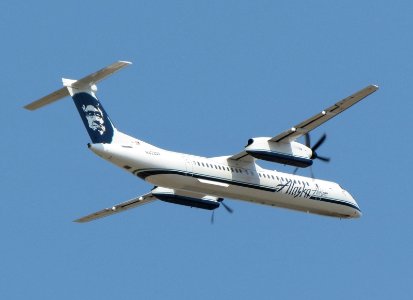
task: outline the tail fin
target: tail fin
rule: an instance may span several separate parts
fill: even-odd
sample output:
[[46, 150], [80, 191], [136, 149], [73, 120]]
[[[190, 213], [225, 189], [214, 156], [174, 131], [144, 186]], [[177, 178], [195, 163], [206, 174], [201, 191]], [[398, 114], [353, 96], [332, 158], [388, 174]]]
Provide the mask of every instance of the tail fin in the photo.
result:
[[92, 143], [111, 143], [116, 130], [108, 115], [94, 93], [96, 89], [94, 86], [84, 89], [77, 89], [72, 86], [76, 81], [65, 79], [63, 79], [63, 83], [67, 88], [75, 104], [86, 129], [91, 139]]
[[132, 63], [124, 61], [119, 61], [85, 77], [79, 80], [62, 79], [64, 87], [44, 97], [25, 106], [26, 109], [31, 110], [35, 110], [52, 103], [65, 97], [70, 95], [73, 99], [83, 122], [93, 143], [111, 143], [114, 135], [117, 131], [95, 94], [97, 90], [96, 83], [108, 76], [128, 65]]

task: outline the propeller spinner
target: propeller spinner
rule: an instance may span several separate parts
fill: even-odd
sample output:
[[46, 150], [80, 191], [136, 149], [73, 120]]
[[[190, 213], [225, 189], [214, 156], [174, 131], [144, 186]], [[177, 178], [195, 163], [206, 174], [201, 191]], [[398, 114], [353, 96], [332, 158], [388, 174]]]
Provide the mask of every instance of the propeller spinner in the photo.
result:
[[328, 157], [321, 156], [317, 154], [316, 150], [324, 143], [327, 137], [326, 134], [323, 134], [321, 138], [312, 146], [311, 145], [311, 141], [310, 136], [307, 132], [305, 135], [305, 140], [306, 146], [312, 150], [312, 155], [310, 158], [314, 160], [314, 159], [318, 159], [325, 162], [330, 162], [331, 159]]
[[[311, 145], [311, 139], [309, 133], [306, 133], [305, 136], [305, 145], [312, 150], [312, 154], [310, 158], [311, 159], [313, 160], [318, 159], [324, 162], [330, 162], [331, 159], [328, 157], [320, 156], [316, 151], [325, 141], [327, 137], [326, 134], [323, 134], [321, 138], [312, 146]], [[314, 178], [314, 175], [312, 170], [312, 166], [310, 166], [311, 177]], [[294, 170], [293, 174], [296, 174], [299, 168], [298, 167]]]

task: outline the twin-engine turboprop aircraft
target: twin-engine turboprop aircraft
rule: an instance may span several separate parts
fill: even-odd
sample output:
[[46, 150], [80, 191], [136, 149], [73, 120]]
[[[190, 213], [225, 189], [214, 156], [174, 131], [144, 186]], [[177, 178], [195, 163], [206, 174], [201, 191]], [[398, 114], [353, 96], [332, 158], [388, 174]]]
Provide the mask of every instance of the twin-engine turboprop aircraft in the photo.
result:
[[[35, 110], [70, 95], [72, 98], [91, 139], [92, 143], [88, 144], [89, 149], [104, 159], [140, 178], [154, 185], [150, 192], [130, 200], [99, 211], [75, 220], [77, 222], [87, 222], [127, 210], [157, 200], [210, 210], [218, 208], [221, 204], [230, 211], [228, 207], [222, 202], [224, 198], [230, 198], [322, 215], [343, 218], [357, 218], [361, 216], [360, 208], [352, 196], [337, 183], [280, 172], [262, 168], [256, 163], [257, 159], [289, 165], [301, 168], [311, 166], [314, 159], [330, 160], [317, 154], [316, 150], [325, 141], [325, 135], [314, 145], [310, 146], [309, 132], [377, 90], [377, 86], [371, 85], [342, 100], [299, 124], [273, 137], [250, 138], [244, 150], [234, 155], [209, 158], [164, 150], [118, 131], [115, 127], [96, 96], [97, 89], [96, 84], [106, 77], [130, 64], [130, 62], [119, 61], [79, 80], [62, 79], [64, 87], [26, 106], [27, 110]], [[300, 136], [305, 136], [305, 145], [296, 141]]]

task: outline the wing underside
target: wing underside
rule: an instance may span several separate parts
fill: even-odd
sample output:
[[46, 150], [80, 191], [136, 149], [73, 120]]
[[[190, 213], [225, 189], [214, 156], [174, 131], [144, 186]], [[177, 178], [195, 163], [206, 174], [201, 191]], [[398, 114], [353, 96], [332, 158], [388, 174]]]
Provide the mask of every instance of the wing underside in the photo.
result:
[[105, 217], [122, 212], [132, 208], [146, 204], [152, 202], [157, 199], [151, 194], [153, 193], [149, 193], [136, 198], [135, 198], [113, 206], [113, 207], [104, 209], [93, 213], [75, 220], [75, 222], [82, 223], [88, 222], [101, 218]]
[[313, 130], [327, 121], [349, 108], [358, 102], [377, 90], [378, 86], [374, 85], [370, 85], [365, 88], [338, 102], [332, 106], [327, 108], [319, 113], [315, 115], [293, 127], [274, 137], [269, 140], [275, 142], [290, 142], [300, 137]]
[[[377, 90], [378, 86], [374, 85], [370, 85], [357, 92], [327, 108], [319, 113], [313, 116], [283, 132], [273, 137], [268, 139], [269, 142], [288, 143], [293, 141], [313, 130], [329, 120], [352, 106], [358, 102], [371, 94]], [[254, 159], [244, 150], [228, 158], [233, 160], [249, 162]]]
[[[158, 186], [153, 188], [151, 192], [130, 200], [123, 202], [112, 207], [103, 209], [80, 218], [73, 222], [84, 223], [115, 214], [158, 200], [171, 203], [207, 209], [214, 209], [220, 206], [222, 199], [213, 196], [181, 190], [175, 190]], [[205, 184], [213, 184], [212, 182], [208, 182]], [[223, 185], [220, 183], [213, 183], [218, 184]]]

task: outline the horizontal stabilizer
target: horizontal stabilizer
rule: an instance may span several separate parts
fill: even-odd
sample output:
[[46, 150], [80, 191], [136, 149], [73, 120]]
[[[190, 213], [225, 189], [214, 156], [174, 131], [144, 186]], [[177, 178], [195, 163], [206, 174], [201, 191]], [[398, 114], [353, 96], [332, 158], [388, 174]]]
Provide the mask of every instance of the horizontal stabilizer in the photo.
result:
[[65, 87], [64, 87], [48, 95], [43, 97], [38, 100], [31, 103], [25, 106], [24, 107], [24, 108], [32, 111], [44, 106], [52, 103], [67, 96], [69, 96], [69, 92], [67, 88]]
[[81, 88], [90, 86], [97, 83], [105, 78], [110, 75], [131, 64], [131, 62], [123, 61], [119, 61], [117, 62], [112, 64], [104, 68], [77, 81], [70, 85], [74, 88], [76, 88], [81, 89]]
[[[70, 85], [72, 88], [79, 89], [87, 88], [92, 86], [108, 76], [125, 67], [131, 64], [131, 62], [122, 61], [118, 61], [104, 68], [81, 79], [75, 81], [71, 81]], [[32, 111], [52, 103], [65, 97], [70, 95], [68, 90], [66, 86], [62, 88], [23, 107]], [[69, 82], [67, 80], [64, 82]]]

